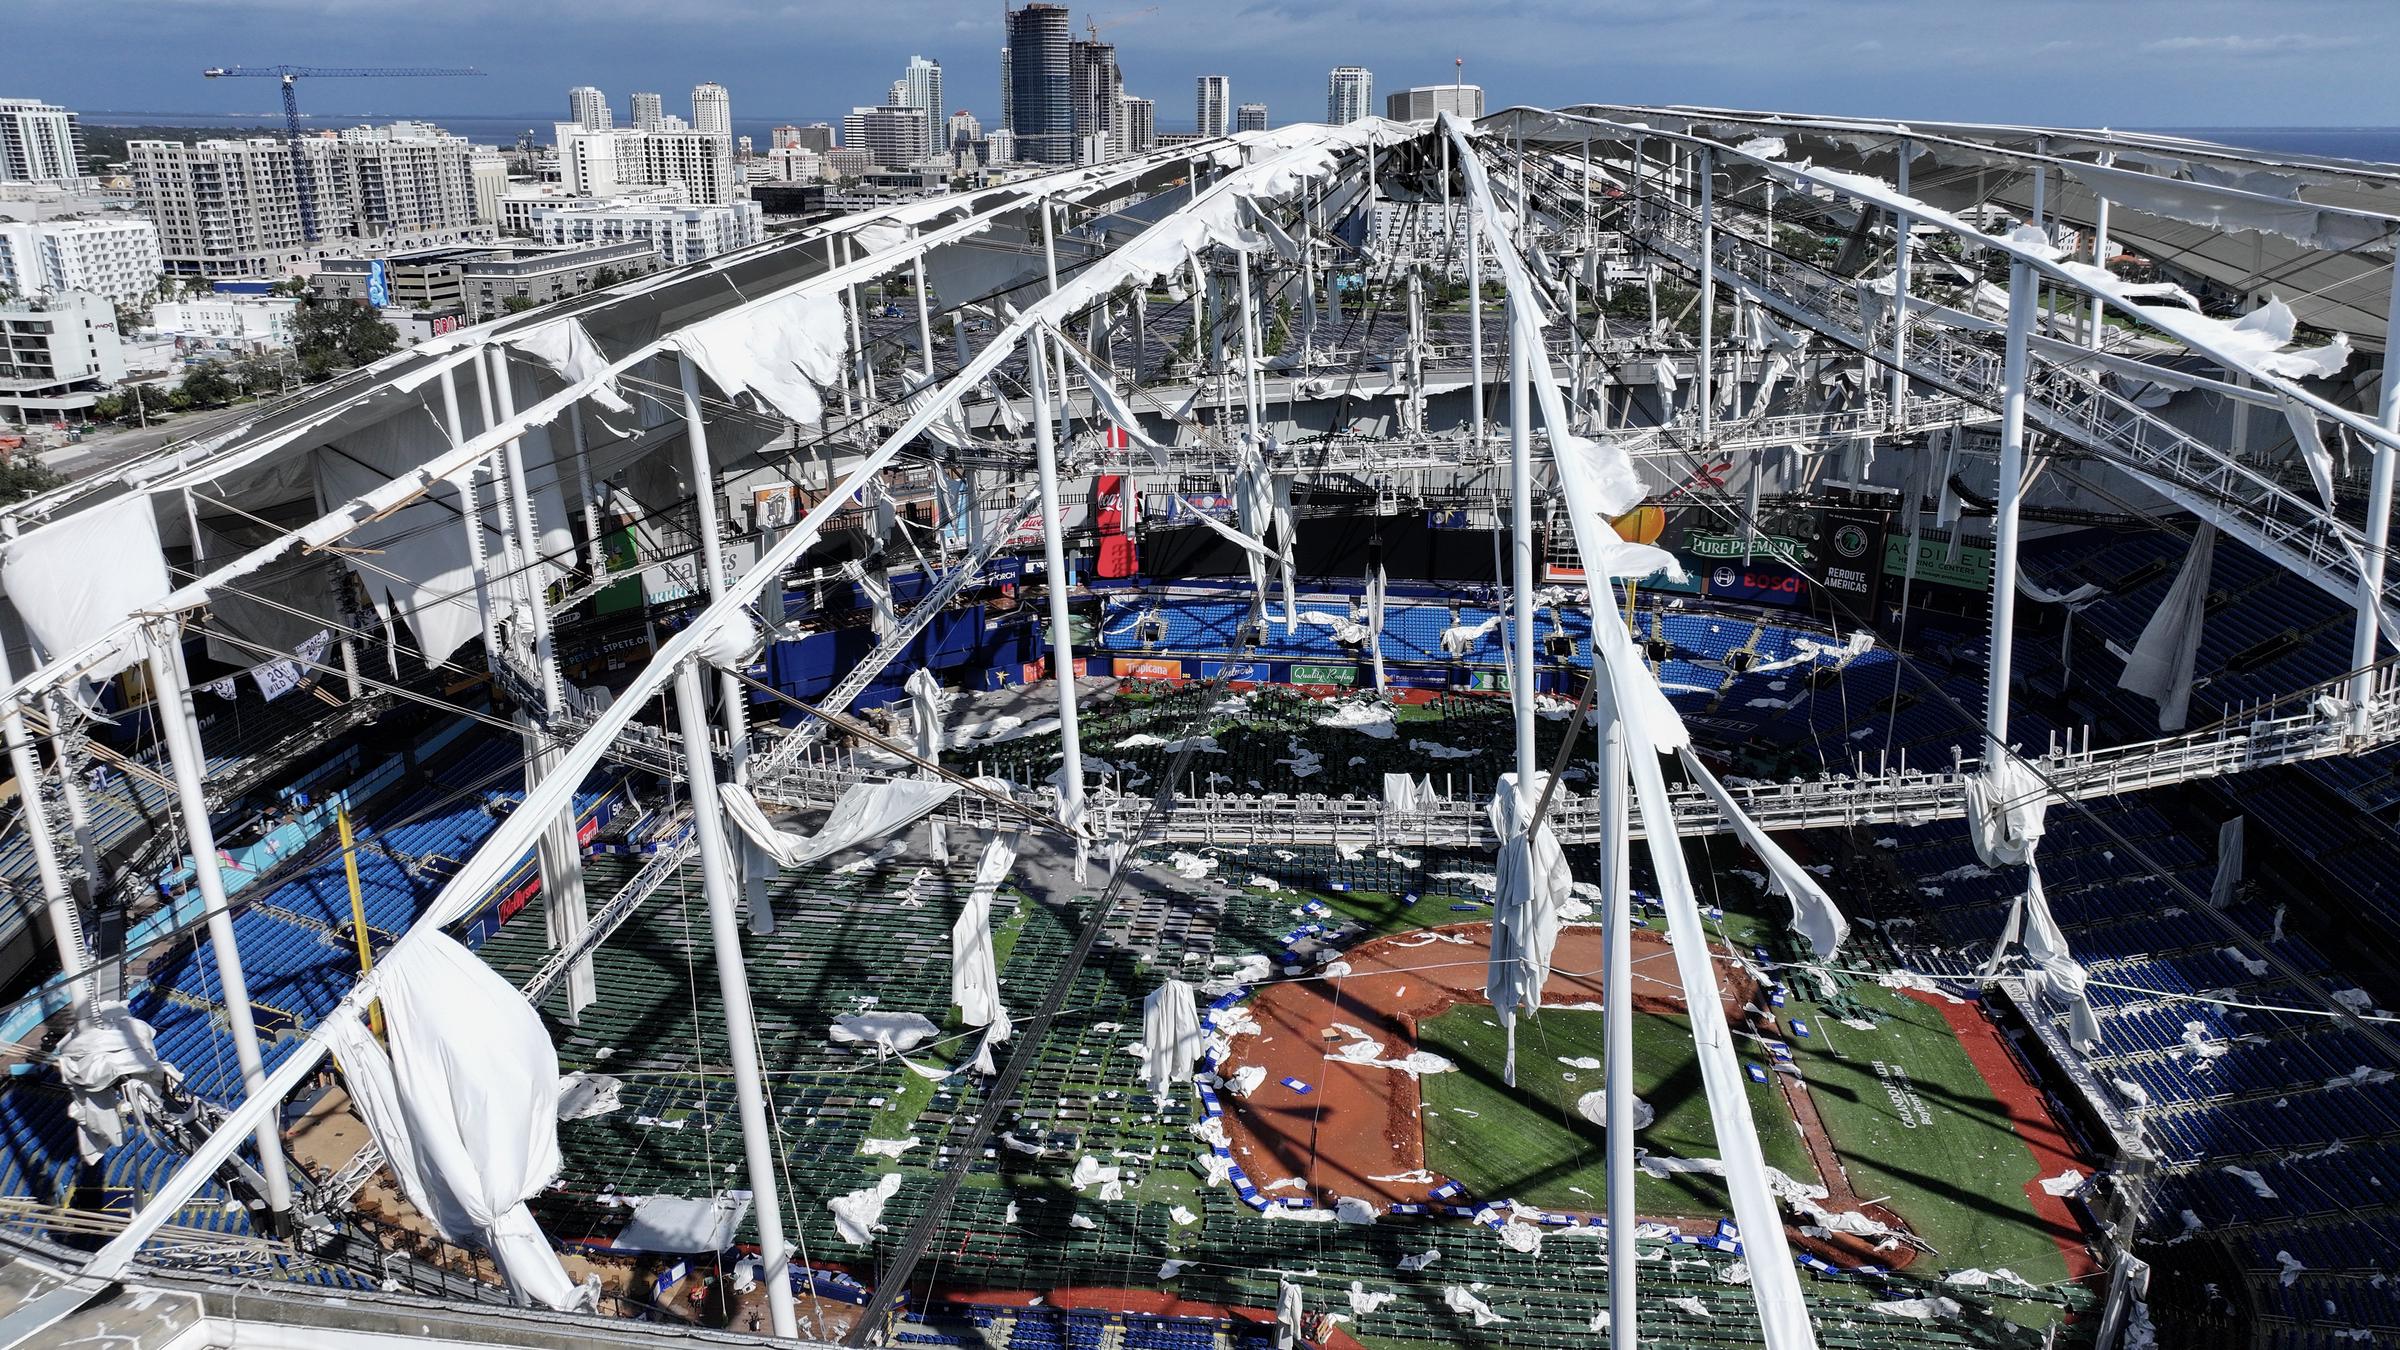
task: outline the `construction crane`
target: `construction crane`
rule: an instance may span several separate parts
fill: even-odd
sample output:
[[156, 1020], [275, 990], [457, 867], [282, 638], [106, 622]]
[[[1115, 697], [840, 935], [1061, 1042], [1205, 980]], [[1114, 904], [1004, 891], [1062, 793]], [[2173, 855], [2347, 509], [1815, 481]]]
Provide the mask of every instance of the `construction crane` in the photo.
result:
[[301, 78], [405, 78], [447, 76], [480, 76], [485, 73], [473, 68], [391, 67], [322, 67], [279, 65], [210, 67], [203, 71], [205, 78], [272, 78], [280, 80], [301, 223], [305, 240], [313, 244], [319, 237], [315, 209], [313, 175], [301, 144], [300, 116], [296, 96], [296, 83]]
[[1094, 20], [1087, 17], [1087, 32], [1092, 43], [1098, 43], [1102, 27], [1115, 28], [1133, 19], [1142, 18], [1157, 13], [1162, 6], [1154, 3], [1143, 9], [1109, 16], [1104, 21]]

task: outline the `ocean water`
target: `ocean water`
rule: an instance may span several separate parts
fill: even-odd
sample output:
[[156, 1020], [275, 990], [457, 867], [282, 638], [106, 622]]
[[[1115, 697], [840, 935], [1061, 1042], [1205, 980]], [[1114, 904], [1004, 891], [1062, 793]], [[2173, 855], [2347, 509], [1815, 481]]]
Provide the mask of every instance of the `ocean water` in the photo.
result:
[[2362, 160], [2382, 164], [2400, 164], [2400, 127], [2188, 127], [2184, 128], [2144, 128], [2159, 133], [2219, 142], [2227, 145], [2268, 152], [2284, 152]]

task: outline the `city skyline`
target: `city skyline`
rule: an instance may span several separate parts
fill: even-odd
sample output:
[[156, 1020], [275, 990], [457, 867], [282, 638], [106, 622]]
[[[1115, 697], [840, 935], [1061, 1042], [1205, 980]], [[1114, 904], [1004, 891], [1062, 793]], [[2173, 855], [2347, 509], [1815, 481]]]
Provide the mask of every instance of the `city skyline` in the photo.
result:
[[[1899, 0], [1692, 0], [1678, 4], [1385, 0], [1249, 0], [1230, 24], [1222, 12], [1181, 6], [1133, 16], [1075, 8], [1075, 38], [1096, 21], [1135, 91], [1161, 103], [1160, 131], [1187, 129], [1184, 90], [1201, 74], [1227, 74], [1239, 98], [1314, 118], [1333, 66], [1366, 66], [1381, 89], [1448, 82], [1456, 56], [1497, 107], [1608, 98], [1960, 118], [2002, 117], [2028, 97], [2045, 98], [2066, 121], [2099, 125], [2400, 125], [2400, 92], [2376, 75], [2376, 54], [2400, 41], [2400, 13], [2328, 0], [2293, 0], [2270, 19], [2222, 0], [2127, 0], [2110, 7], [2108, 33], [2089, 35], [2091, 8], [2063, 0], [2026, 0], [2003, 32], [1966, 3], [1901, 4]], [[19, 0], [7, 22], [26, 53], [8, 92], [94, 112], [269, 113], [274, 91], [201, 80], [198, 67], [212, 60], [477, 64], [499, 78], [442, 85], [326, 84], [303, 105], [321, 121], [371, 115], [520, 116], [558, 105], [560, 91], [581, 84], [608, 90], [619, 121], [630, 122], [629, 92], [721, 82], [749, 107], [777, 120], [837, 120], [850, 107], [871, 103], [913, 52], [942, 62], [951, 103], [996, 126], [1002, 25], [992, 10], [936, 0], [893, 0], [865, 15], [840, 6], [731, 3], [662, 30], [651, 11], [609, 0], [575, 6], [535, 2], [504, 14], [459, 0], [430, 0], [401, 12], [348, 0], [223, 0], [202, 8], [167, 0], [124, 0], [107, 64], [80, 60], [92, 31], [88, 9], [62, 0]], [[806, 19], [808, 68], [795, 75], [796, 19]], [[2112, 60], [2113, 79], [2087, 78], [2099, 60]], [[279, 35], [256, 51], [248, 31]]]

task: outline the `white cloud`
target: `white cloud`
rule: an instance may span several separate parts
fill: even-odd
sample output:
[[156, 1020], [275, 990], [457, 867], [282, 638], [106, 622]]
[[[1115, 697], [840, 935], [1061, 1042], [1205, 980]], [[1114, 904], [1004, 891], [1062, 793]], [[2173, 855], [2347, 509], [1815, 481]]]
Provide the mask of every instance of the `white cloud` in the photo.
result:
[[2289, 54], [2334, 50], [2358, 45], [2359, 39], [2356, 35], [2331, 36], [2301, 33], [2279, 33], [2268, 35], [2184, 35], [2155, 40], [2143, 44], [2142, 51], [2163, 54], [2202, 54], [2248, 56]]

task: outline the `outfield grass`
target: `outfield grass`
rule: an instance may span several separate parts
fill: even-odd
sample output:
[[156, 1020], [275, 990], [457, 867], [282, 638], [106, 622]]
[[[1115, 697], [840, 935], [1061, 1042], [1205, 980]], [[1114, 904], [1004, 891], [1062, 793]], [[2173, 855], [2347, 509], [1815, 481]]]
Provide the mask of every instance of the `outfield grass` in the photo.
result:
[[[2063, 1255], [2037, 1221], [2024, 1188], [2037, 1177], [2037, 1164], [1939, 1011], [1895, 991], [1870, 986], [1853, 990], [1853, 997], [1875, 1009], [1879, 1027], [1870, 1033], [1832, 1021], [1812, 1005], [1796, 1000], [1785, 1010], [1807, 1019], [1822, 1034], [1792, 1043], [1832, 1142], [1863, 1199], [1885, 1198], [1914, 1230], [1937, 1248], [1940, 1268], [2008, 1268], [2036, 1284], [2062, 1280], [2066, 1273]], [[1880, 1060], [1888, 1070], [1905, 1071], [1902, 1107], [1874, 1067]]]
[[[1480, 1199], [1511, 1199], [1551, 1207], [1597, 1212], [1605, 1203], [1605, 1129], [1577, 1114], [1577, 1099], [1604, 1086], [1601, 1069], [1570, 1067], [1560, 1059], [1604, 1059], [1604, 1016], [1597, 1012], [1552, 1009], [1520, 1021], [1517, 1088], [1509, 1089], [1500, 1082], [1506, 1040], [1489, 1005], [1459, 1006], [1419, 1026], [1419, 1045], [1461, 1065], [1459, 1071], [1423, 1077], [1425, 1165], [1464, 1184]], [[1657, 1120], [1636, 1136], [1639, 1146], [1656, 1155], [1719, 1157], [1686, 1017], [1637, 1013], [1634, 1031], [1637, 1095], [1657, 1109]], [[1640, 1213], [1656, 1216], [1717, 1216], [1730, 1212], [1723, 1181], [1706, 1175], [1682, 1174], [1665, 1178], [1642, 1176], [1635, 1191]], [[1789, 1111], [1775, 1086], [1745, 1083], [1767, 1163], [1799, 1179], [1814, 1180], [1814, 1171]]]

